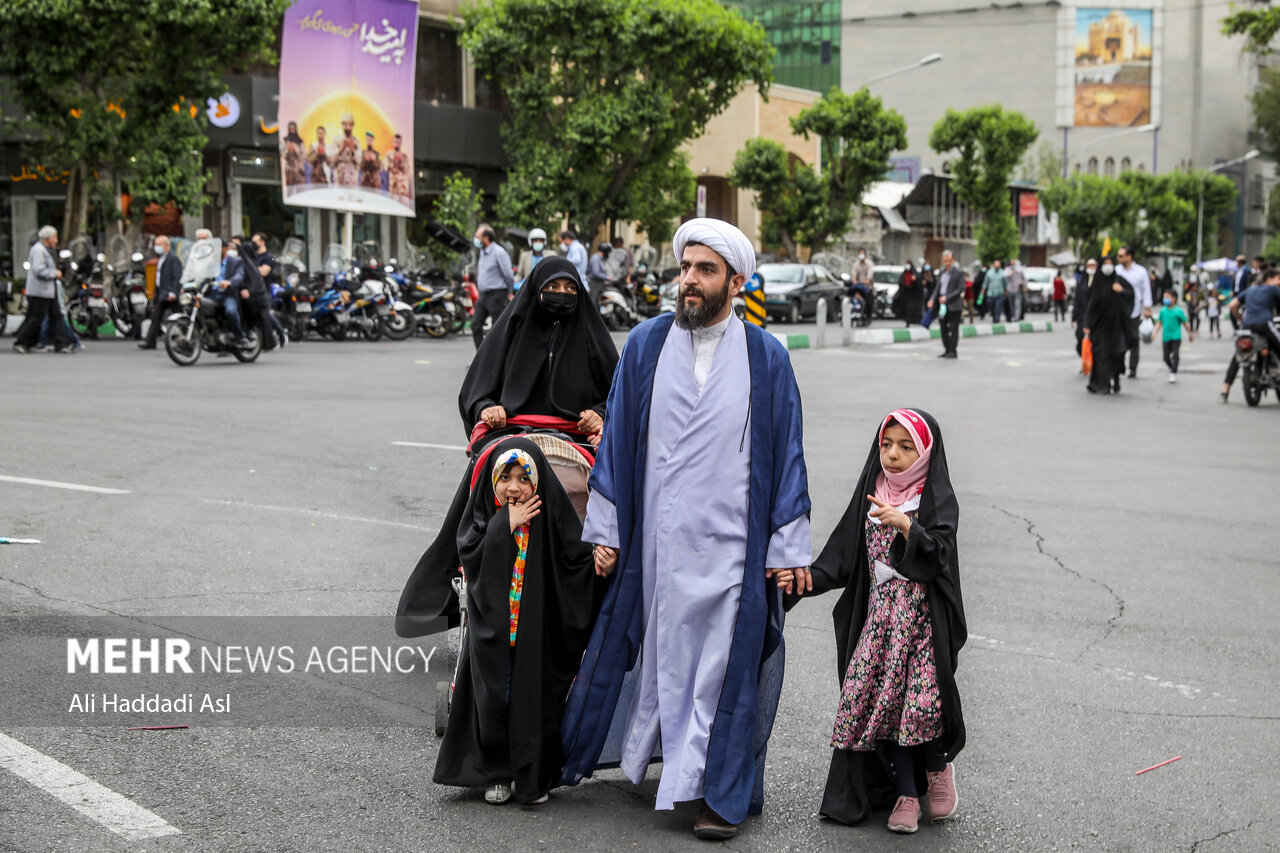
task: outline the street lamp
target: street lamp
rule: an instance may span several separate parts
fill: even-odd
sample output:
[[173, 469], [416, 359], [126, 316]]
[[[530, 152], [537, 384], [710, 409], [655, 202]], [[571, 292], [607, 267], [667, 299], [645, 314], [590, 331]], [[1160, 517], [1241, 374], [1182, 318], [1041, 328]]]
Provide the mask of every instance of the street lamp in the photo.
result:
[[1201, 173], [1199, 184], [1199, 195], [1197, 225], [1197, 242], [1196, 263], [1197, 269], [1202, 261], [1203, 214], [1204, 190], [1204, 183], [1208, 174], [1219, 171], [1239, 165], [1258, 156], [1261, 152], [1257, 149], [1253, 149], [1243, 155], [1208, 168]]
[[[1127, 129], [1122, 132], [1094, 139], [1083, 146], [1077, 154], [1081, 155], [1094, 145], [1132, 134], [1153, 132], [1159, 129], [1157, 125], [1150, 123]], [[1063, 179], [1067, 179], [1069, 158], [1065, 142], [1066, 136], [1064, 128], [1063, 171]]]
[[871, 84], [885, 79], [889, 77], [908, 72], [941, 61], [944, 56], [940, 53], [932, 53], [909, 65], [874, 76], [861, 84], [858, 88], [865, 88]]

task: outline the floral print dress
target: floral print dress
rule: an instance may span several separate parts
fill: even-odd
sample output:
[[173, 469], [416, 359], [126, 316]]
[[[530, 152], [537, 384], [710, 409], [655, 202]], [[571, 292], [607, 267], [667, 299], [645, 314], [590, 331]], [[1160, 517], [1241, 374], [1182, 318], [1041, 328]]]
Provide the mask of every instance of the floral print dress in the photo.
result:
[[[904, 746], [923, 744], [943, 735], [942, 710], [933, 647], [932, 629], [925, 585], [897, 578], [876, 585], [875, 562], [888, 563], [889, 548], [898, 532], [894, 527], [867, 520], [868, 569], [871, 575], [867, 619], [845, 675], [832, 738], [832, 747], [863, 751], [874, 750], [877, 741], [892, 741]], [[916, 511], [905, 513], [915, 523]]]

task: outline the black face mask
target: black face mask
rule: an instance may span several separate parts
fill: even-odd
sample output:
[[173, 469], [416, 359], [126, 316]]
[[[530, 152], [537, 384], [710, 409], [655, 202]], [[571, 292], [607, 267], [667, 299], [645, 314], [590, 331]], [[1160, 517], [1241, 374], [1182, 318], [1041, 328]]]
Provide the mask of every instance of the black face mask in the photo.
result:
[[540, 295], [540, 300], [544, 308], [550, 313], [557, 316], [566, 316], [572, 313], [576, 307], [579, 294], [573, 293], [545, 292]]

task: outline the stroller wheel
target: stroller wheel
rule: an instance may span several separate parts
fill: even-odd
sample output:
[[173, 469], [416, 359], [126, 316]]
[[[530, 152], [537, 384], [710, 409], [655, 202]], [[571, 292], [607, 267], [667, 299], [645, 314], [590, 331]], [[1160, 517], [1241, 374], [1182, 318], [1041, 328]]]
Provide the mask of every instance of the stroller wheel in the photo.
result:
[[446, 681], [437, 682], [436, 689], [435, 722], [434, 728], [436, 736], [443, 736], [447, 726], [450, 707], [450, 682]]

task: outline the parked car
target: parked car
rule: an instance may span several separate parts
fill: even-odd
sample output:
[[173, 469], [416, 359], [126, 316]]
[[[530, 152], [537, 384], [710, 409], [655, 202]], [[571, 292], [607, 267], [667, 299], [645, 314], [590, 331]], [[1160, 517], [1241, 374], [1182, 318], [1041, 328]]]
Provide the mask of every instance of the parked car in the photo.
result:
[[876, 292], [876, 316], [886, 318], [892, 315], [892, 302], [899, 288], [899, 282], [904, 269], [904, 265], [874, 265], [873, 270], [873, 285]]
[[764, 283], [766, 313], [770, 318], [795, 323], [804, 318], [816, 316], [817, 303], [820, 298], [826, 299], [828, 320], [837, 321], [840, 315], [840, 300], [846, 293], [844, 283], [821, 265], [792, 263], [765, 263], [756, 269]]

